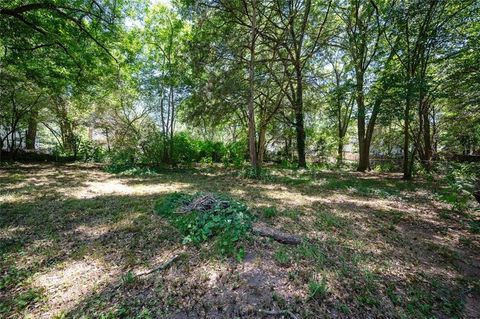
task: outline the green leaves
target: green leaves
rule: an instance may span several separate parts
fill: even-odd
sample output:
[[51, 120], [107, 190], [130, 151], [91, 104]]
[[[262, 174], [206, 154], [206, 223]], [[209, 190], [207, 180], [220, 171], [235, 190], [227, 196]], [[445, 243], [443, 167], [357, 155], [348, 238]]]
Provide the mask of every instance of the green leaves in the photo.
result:
[[158, 200], [155, 206], [155, 211], [162, 216], [167, 218], [184, 236], [182, 242], [185, 244], [191, 244], [198, 245], [209, 240], [214, 240], [218, 254], [225, 256], [232, 256], [238, 259], [243, 259], [245, 252], [241, 243], [247, 236], [250, 230], [253, 218], [244, 204], [223, 195], [214, 195], [216, 199], [216, 204], [213, 204], [211, 208], [204, 210], [184, 211], [184, 208], [193, 201], [204, 195], [202, 194], [190, 195], [176, 192]]

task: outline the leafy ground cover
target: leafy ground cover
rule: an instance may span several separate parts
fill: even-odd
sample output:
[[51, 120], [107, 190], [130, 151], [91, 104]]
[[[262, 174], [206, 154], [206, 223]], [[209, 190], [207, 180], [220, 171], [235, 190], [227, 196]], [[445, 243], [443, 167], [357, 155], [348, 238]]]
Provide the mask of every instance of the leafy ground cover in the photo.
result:
[[[147, 174], [111, 174], [97, 166], [85, 164], [56, 165], [44, 164], [16, 164], [0, 167], [0, 318], [278, 318], [282, 315], [268, 315], [269, 311], [285, 310], [301, 318], [479, 318], [480, 308], [480, 255], [479, 212], [472, 209], [458, 211], [442, 199], [445, 185], [441, 179], [404, 182], [396, 174], [374, 173], [363, 174], [338, 171], [272, 169], [260, 180], [252, 180], [237, 170], [212, 167], [154, 171]], [[198, 240], [193, 246], [184, 240], [190, 234], [166, 215], [159, 214], [157, 205], [176, 192], [193, 195], [199, 192], [220, 194], [246, 204], [254, 219], [273, 227], [303, 237], [301, 245], [283, 245], [267, 238], [250, 236], [243, 241], [244, 253], [241, 257], [218, 253], [218, 243], [213, 240]], [[164, 269], [153, 271], [176, 255], [181, 256]], [[281, 312], [286, 319], [288, 312]]]

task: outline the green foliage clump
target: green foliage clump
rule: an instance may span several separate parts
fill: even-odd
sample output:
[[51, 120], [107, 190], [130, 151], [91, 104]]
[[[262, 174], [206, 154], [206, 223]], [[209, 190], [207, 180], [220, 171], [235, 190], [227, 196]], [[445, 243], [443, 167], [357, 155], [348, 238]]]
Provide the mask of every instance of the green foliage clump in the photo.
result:
[[185, 207], [195, 199], [205, 195], [200, 193], [192, 195], [176, 192], [160, 199], [155, 206], [155, 211], [162, 216], [167, 218], [184, 236], [182, 243], [198, 245], [208, 240], [213, 239], [220, 254], [224, 256], [234, 256], [238, 259], [243, 259], [244, 255], [244, 248], [241, 242], [246, 238], [251, 228], [252, 218], [246, 205], [223, 195], [214, 195], [219, 200], [206, 210], [181, 211]]
[[239, 177], [250, 179], [262, 180], [266, 181], [270, 181], [274, 178], [273, 177], [270, 171], [264, 168], [255, 168], [251, 166], [247, 166], [242, 169], [239, 173]]
[[[111, 167], [122, 167], [122, 169], [140, 166], [162, 166], [166, 164], [179, 165], [177, 164], [190, 165], [194, 163], [222, 163], [227, 166], [241, 167], [245, 161], [246, 144], [242, 141], [225, 144], [225, 143], [199, 139], [195, 138], [187, 132], [180, 132], [173, 135], [173, 138], [166, 138], [162, 133], [155, 130], [150, 130], [142, 133], [143, 137], [140, 139], [121, 143], [112, 147], [112, 151], [107, 154]], [[106, 158], [105, 154], [97, 152], [89, 153], [88, 158]]]
[[450, 162], [439, 170], [444, 170], [445, 178], [448, 187], [440, 191], [440, 199], [452, 205], [453, 209], [458, 212], [463, 212], [469, 208], [469, 202], [473, 197], [476, 179], [480, 177], [480, 165], [477, 163], [454, 163]]

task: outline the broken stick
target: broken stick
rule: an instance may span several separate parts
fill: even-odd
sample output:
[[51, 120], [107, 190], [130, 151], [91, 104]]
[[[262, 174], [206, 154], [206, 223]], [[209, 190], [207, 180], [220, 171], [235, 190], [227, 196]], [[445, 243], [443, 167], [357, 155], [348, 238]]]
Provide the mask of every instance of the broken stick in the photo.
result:
[[281, 231], [267, 227], [263, 225], [254, 225], [252, 229], [252, 233], [258, 236], [271, 238], [278, 242], [285, 244], [287, 244], [296, 245], [301, 243], [301, 238], [297, 236], [281, 232]]

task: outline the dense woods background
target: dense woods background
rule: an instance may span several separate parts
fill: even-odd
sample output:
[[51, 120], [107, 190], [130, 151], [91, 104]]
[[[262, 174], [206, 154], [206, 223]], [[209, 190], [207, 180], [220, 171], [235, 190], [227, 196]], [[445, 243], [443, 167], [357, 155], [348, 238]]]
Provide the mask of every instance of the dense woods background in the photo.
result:
[[339, 0], [237, 1], [102, 1], [79, 0], [29, 1], [4, 1], [0, 2], [0, 28], [2, 52], [0, 58], [0, 128], [2, 157], [16, 158], [53, 155], [58, 159], [105, 161], [117, 166], [152, 165], [174, 165], [198, 162], [217, 162], [241, 166], [246, 159], [257, 173], [266, 162], [274, 161], [287, 166], [307, 167], [307, 163], [350, 163], [361, 172], [371, 169], [402, 170], [404, 179], [409, 179], [417, 172], [430, 170], [434, 161], [456, 157], [478, 159], [480, 138], [480, 35], [480, 3], [476, 1]]

